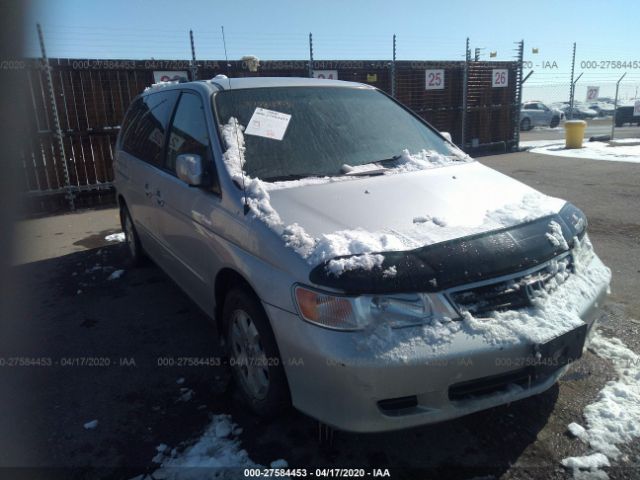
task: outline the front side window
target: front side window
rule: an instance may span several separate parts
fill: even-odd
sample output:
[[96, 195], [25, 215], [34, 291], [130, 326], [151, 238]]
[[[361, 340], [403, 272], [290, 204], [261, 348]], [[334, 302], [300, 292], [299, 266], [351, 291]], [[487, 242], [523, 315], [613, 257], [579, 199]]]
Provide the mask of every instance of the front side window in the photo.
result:
[[125, 151], [151, 164], [159, 167], [163, 165], [163, 158], [165, 134], [172, 111], [179, 92], [175, 91], [152, 93], [136, 100], [127, 116], [122, 146]]
[[234, 117], [246, 128], [257, 109], [267, 110], [288, 120], [284, 133], [276, 128], [273, 133], [274, 139], [245, 132], [245, 170], [249, 176], [271, 181], [299, 177], [341, 175], [343, 165], [354, 166], [394, 159], [406, 149], [413, 154], [425, 150], [448, 156], [455, 156], [457, 150], [426, 125], [395, 102], [379, 91], [367, 88], [321, 87], [272, 87], [221, 91], [214, 95], [214, 104], [219, 124], [225, 125]]
[[195, 94], [186, 92], [181, 95], [174, 117], [169, 137], [167, 156], [166, 163], [166, 168], [175, 172], [175, 165], [177, 156], [181, 154], [196, 154], [202, 157], [203, 161], [209, 161], [209, 137], [207, 127], [205, 114], [202, 102], [199, 96]]

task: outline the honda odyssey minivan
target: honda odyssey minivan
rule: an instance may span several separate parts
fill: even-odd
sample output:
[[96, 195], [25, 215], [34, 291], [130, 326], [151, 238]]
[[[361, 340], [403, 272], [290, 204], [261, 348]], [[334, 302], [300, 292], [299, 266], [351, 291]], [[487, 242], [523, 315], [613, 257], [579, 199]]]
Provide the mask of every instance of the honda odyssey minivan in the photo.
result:
[[587, 219], [575, 205], [546, 195], [474, 161], [430, 125], [377, 88], [350, 82], [297, 78], [217, 78], [211, 80], [153, 85], [133, 101], [122, 124], [115, 151], [115, 181], [123, 228], [133, 262], [150, 257], [213, 319], [219, 329], [239, 396], [249, 408], [262, 415], [273, 415], [291, 405], [324, 423], [343, 430], [365, 432], [392, 430], [446, 420], [534, 395], [548, 389], [582, 353], [609, 287], [610, 272], [595, 254], [587, 234]]

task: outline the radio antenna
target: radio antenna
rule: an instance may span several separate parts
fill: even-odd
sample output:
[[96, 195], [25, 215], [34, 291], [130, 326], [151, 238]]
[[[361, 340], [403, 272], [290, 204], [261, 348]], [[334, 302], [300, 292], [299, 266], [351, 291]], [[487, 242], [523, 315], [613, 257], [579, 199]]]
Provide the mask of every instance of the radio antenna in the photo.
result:
[[[245, 181], [245, 177], [243, 165], [244, 164], [243, 157], [243, 153], [239, 143], [238, 126], [238, 118], [236, 118], [235, 128], [236, 142], [238, 149], [239, 158], [240, 164], [240, 168], [242, 179], [242, 187], [244, 196], [244, 214], [247, 215], [249, 211], [249, 207], [246, 190]], [[224, 50], [227, 74], [231, 73], [229, 71], [230, 66], [228, 58], [224, 26], [221, 26], [222, 37]], [[229, 75], [227, 75], [228, 85], [230, 91], [232, 89], [231, 82]]]

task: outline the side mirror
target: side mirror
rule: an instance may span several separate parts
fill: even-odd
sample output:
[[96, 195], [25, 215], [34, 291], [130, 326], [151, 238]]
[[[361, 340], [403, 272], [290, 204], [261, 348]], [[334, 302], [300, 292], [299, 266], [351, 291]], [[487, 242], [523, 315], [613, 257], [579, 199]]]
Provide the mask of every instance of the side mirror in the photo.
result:
[[176, 159], [176, 172], [179, 179], [192, 186], [201, 186], [205, 184], [205, 172], [204, 170], [201, 156], [196, 154], [179, 154]]
[[450, 133], [448, 132], [440, 132], [441, 135], [450, 142], [452, 142], [452, 138]]

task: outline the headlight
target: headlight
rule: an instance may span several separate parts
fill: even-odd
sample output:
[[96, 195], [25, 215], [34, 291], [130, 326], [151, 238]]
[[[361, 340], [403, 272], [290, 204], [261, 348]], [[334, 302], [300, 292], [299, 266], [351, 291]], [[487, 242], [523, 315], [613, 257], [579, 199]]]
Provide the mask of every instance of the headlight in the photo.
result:
[[329, 294], [298, 286], [295, 289], [295, 299], [301, 316], [308, 321], [329, 328], [341, 330], [360, 330], [373, 323], [385, 323], [394, 328], [398, 328], [429, 323], [435, 319], [452, 318], [456, 316], [455, 311], [443, 296], [436, 294], [417, 293], [409, 294], [374, 295], [363, 295], [355, 297], [342, 296]]

